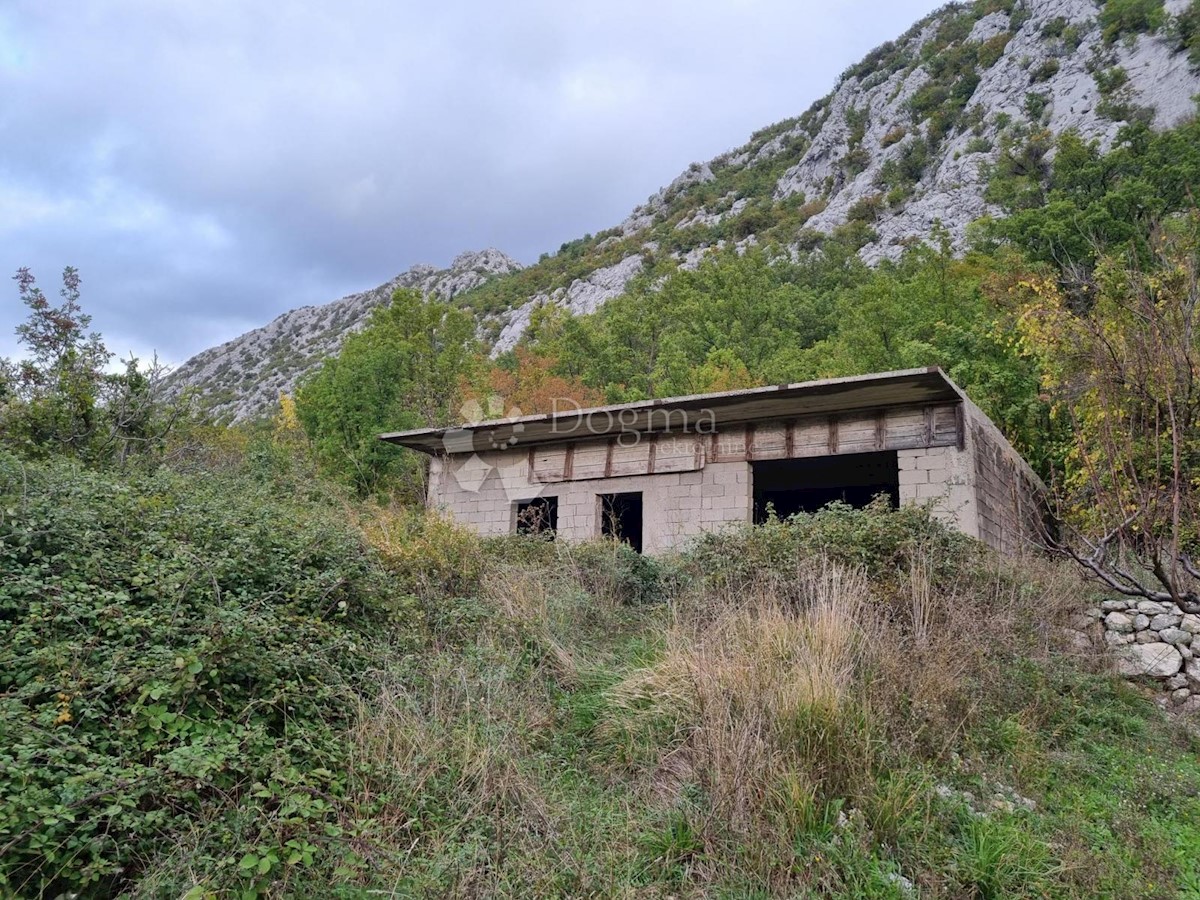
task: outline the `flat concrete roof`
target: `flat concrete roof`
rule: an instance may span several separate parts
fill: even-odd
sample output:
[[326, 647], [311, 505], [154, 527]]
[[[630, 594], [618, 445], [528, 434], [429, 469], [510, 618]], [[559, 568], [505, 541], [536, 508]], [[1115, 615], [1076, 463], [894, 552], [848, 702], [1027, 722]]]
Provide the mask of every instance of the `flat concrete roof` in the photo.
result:
[[685, 414], [691, 428], [703, 418], [705, 430], [750, 422], [963, 400], [966, 396], [939, 367], [922, 368], [715, 393], [666, 398], [591, 408], [571, 408], [558, 412], [468, 423], [445, 428], [430, 428], [380, 434], [382, 440], [430, 454], [473, 452], [601, 437], [628, 432], [680, 431]]

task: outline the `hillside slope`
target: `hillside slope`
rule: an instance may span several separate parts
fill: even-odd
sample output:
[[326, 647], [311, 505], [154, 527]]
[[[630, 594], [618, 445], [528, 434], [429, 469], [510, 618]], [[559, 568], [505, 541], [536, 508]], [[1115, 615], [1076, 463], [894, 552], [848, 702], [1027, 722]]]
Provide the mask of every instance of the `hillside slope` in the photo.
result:
[[336, 352], [346, 336], [363, 326], [371, 310], [390, 298], [397, 289], [419, 289], [426, 295], [449, 300], [483, 284], [490, 279], [521, 270], [520, 264], [496, 249], [461, 253], [448, 268], [440, 270], [428, 265], [417, 265], [375, 289], [349, 295], [324, 305], [302, 307], [280, 315], [270, 323], [191, 358], [170, 375], [171, 386], [176, 389], [193, 388], [201, 393], [203, 400], [215, 415], [237, 421], [268, 413], [277, 405], [280, 393], [292, 391], [299, 377], [327, 356]]
[[1166, 718], [1143, 693], [1108, 673], [1102, 651], [1068, 625], [1095, 600], [1070, 570], [991, 556], [917, 509], [828, 507], [819, 514], [708, 537], [678, 557], [650, 558], [610, 541], [569, 544], [517, 535], [483, 539], [433, 516], [348, 504], [277, 440], [215, 470], [87, 471], [70, 460], [31, 461], [0, 452], [0, 622], [0, 897], [548, 897], [1129, 898], [1195, 897], [1200, 880], [1200, 740]]
[[[894, 258], [940, 223], [961, 248], [971, 221], [1001, 212], [986, 196], [990, 169], [1005, 148], [1043, 130], [1056, 134], [1072, 129], [1107, 148], [1127, 121], [1141, 120], [1166, 129], [1192, 114], [1200, 87], [1192, 30], [1179, 23], [1196, 19], [1196, 0], [1097, 3], [1092, 0], [984, 0], [942, 8], [843, 73], [833, 91], [801, 115], [756, 132], [745, 145], [688, 169], [611, 229], [573, 241], [523, 270], [511, 262], [457, 297], [480, 314], [484, 333], [498, 353], [515, 347], [537, 307], [550, 302], [585, 315], [621, 293], [637, 274], [695, 267], [708, 251], [731, 244], [769, 244], [793, 253], [819, 245], [822, 234], [849, 228], [866, 262]], [[239, 418], [253, 415], [338, 342], [305, 345], [301, 324], [283, 317], [267, 329], [280, 345], [313, 347], [281, 372], [263, 342], [237, 338], [219, 358], [236, 369], [235, 377], [214, 381], [211, 350], [184, 365], [176, 382], [196, 387]], [[367, 294], [385, 296], [392, 283]]]

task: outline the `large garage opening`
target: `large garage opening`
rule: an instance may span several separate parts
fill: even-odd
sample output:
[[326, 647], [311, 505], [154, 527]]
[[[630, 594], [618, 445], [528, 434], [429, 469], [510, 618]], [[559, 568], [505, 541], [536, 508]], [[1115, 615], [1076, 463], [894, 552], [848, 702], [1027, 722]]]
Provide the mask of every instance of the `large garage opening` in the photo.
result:
[[866, 506], [877, 495], [886, 494], [894, 506], [899, 504], [898, 464], [896, 451], [886, 451], [797, 459], [759, 461], [752, 463], [753, 487], [753, 517], [756, 524], [765, 522], [771, 509], [779, 519], [803, 512], [814, 512], [833, 501], [842, 501], [856, 507]]
[[643, 542], [643, 496], [641, 492], [629, 492], [600, 495], [601, 535], [628, 543], [636, 552], [642, 552]]

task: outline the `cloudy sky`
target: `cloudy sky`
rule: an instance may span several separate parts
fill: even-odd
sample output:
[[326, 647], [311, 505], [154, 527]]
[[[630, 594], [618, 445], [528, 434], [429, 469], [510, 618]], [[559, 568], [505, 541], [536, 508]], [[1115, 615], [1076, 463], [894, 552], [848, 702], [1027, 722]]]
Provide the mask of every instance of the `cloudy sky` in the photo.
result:
[[[114, 351], [176, 361], [266, 322], [282, 311], [378, 285], [418, 261], [444, 266], [461, 250], [496, 246], [526, 263], [569, 239], [610, 226], [687, 166], [744, 142], [753, 130], [801, 111], [830, 88], [841, 70], [939, 4], [923, 0], [610, 0], [601, 4], [547, 0], [408, 2], [381, 0], [72, 0], [0, 0], [0, 272], [31, 266], [47, 293], [56, 292], [64, 265], [81, 269], [85, 306]], [[16, 352], [12, 329], [24, 316], [14, 286], [0, 285], [0, 356]]]

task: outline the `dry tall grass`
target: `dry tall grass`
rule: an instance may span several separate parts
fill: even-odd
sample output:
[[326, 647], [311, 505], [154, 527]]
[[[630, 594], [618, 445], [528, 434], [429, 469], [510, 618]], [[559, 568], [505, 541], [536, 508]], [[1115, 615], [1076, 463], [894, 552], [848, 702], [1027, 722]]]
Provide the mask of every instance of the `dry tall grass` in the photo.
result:
[[1062, 649], [1060, 625], [1081, 609], [1085, 592], [1077, 572], [1043, 560], [990, 558], [988, 567], [963, 572], [953, 579], [937, 581], [927, 556], [915, 557], [890, 605], [887, 643], [891, 651], [879, 655], [870, 692], [892, 749], [924, 759], [945, 760], [984, 709], [1009, 704], [995, 673], [1014, 659], [1046, 662], [1052, 653]]
[[[411, 549], [387, 555], [410, 588], [425, 600], [432, 647], [415, 672], [385, 673], [377, 696], [362, 705], [354, 734], [355, 770], [372, 772], [355, 799], [380, 829], [363, 840], [362, 855], [376, 875], [395, 872], [396, 890], [428, 889], [457, 896], [531, 893], [620, 893], [598, 870], [621, 867], [626, 890], [652, 860], [685, 860], [678, 883], [703, 891], [722, 882], [724, 864], [783, 895], [824, 878], [803, 849], [842, 833], [892, 849], [918, 843], [935, 824], [934, 772], [956, 767], [975, 725], [1000, 706], [1013, 706], [995, 672], [1008, 661], [1048, 654], [1062, 610], [1078, 592], [1053, 570], [1026, 572], [1027, 566], [989, 558], [954, 568], [922, 543], [870, 571], [802, 547], [770, 546], [761, 563], [736, 549], [702, 558], [698, 573], [682, 566], [664, 581], [668, 603], [643, 607], [631, 587], [641, 576], [618, 547], [509, 543], [495, 554], [434, 521]], [[467, 600], [448, 602], [446, 590], [470, 586], [477, 592]], [[623, 627], [636, 632], [634, 653], [613, 638]], [[454, 556], [465, 549], [478, 557], [459, 569]], [[387, 552], [396, 534], [376, 533]]]
[[373, 829], [359, 838], [359, 852], [365, 863], [364, 880], [376, 884], [390, 880], [399, 895], [435, 889], [450, 896], [471, 897], [495, 891], [491, 859], [460, 859], [462, 846], [472, 844], [474, 834], [498, 832], [500, 845], [516, 859], [537, 860], [556, 853], [556, 835], [565, 826], [527, 762], [533, 755], [531, 740], [548, 726], [551, 716], [533, 692], [520, 692], [500, 674], [489, 674], [480, 667], [444, 662], [425, 676], [420, 697], [397, 679], [385, 675], [376, 698], [361, 703], [351, 741], [353, 770], [371, 775], [361, 778], [353, 801], [360, 821], [371, 821]]
[[[1043, 571], [1034, 579], [1007, 563], [948, 582], [935, 578], [935, 560], [919, 550], [886, 590], [860, 570], [819, 558], [802, 558], [788, 571], [772, 569], [749, 581], [709, 579], [673, 603], [662, 656], [653, 664], [631, 673], [609, 691], [610, 714], [603, 728], [657, 747], [657, 763], [651, 762], [652, 794], [671, 798], [662, 781], [698, 781], [707, 800], [703, 832], [708, 853], [733, 843], [760, 848], [763, 866], [776, 867], [797, 833], [825, 825], [838, 809], [858, 809], [880, 841], [896, 842], [901, 827], [927, 818], [932, 786], [926, 778], [893, 778], [898, 760], [945, 760], [996, 693], [988, 675], [1006, 659], [1047, 651], [1041, 616], [1052, 620], [1061, 615], [1063, 580]], [[1037, 597], [1030, 594], [1030, 584], [1043, 586]]]
[[872, 746], [857, 726], [867, 718], [856, 683], [867, 677], [879, 644], [880, 623], [871, 604], [868, 581], [862, 572], [825, 563], [814, 569], [798, 568], [789, 584], [774, 579], [746, 596], [719, 589], [677, 602], [666, 634], [666, 650], [654, 665], [630, 675], [612, 689], [610, 698], [614, 711], [608, 728], [628, 728], [639, 721], [666, 723], [671, 731], [668, 752], [683, 753], [712, 800], [713, 816], [743, 834], [762, 820], [764, 807], [792, 791], [797, 781], [825, 792], [842, 788], [863, 768], [869, 768]]
[[[452, 609], [471, 610], [474, 626], [431, 627], [432, 650], [407, 667], [377, 674], [378, 691], [359, 703], [351, 735], [351, 770], [368, 774], [358, 780], [352, 803], [376, 828], [358, 841], [365, 864], [360, 883], [390, 883], [396, 895], [481, 896], [553, 896], [576, 892], [604, 896], [608, 888], [590, 868], [594, 860], [623, 859], [634, 854], [630, 829], [619, 830], [608, 848], [573, 806], [587, 800], [563, 794], [545, 769], [546, 744], [563, 724], [554, 693], [576, 690], [582, 674], [604, 660], [587, 655], [593, 635], [605, 632], [605, 616], [620, 616], [619, 605], [597, 600], [583, 588], [572, 565], [559, 565], [558, 549], [551, 547], [514, 547], [529, 556], [506, 559], [480, 553], [470, 565], [477, 574], [478, 597], [455, 601], [441, 596], [441, 614], [431, 593], [428, 619], [456, 619]], [[396, 559], [409, 585], [439, 585], [457, 577], [436, 555], [424, 561], [409, 553]], [[457, 536], [435, 519], [419, 537], [427, 545], [452, 547], [471, 538]]]

